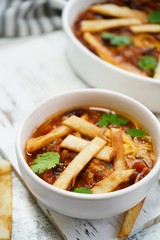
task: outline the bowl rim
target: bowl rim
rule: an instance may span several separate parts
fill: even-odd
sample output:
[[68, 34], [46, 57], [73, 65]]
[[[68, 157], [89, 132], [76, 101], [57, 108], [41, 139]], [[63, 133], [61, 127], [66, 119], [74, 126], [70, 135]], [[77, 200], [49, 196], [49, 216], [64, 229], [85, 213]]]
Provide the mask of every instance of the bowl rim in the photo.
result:
[[[153, 120], [158, 132], [158, 133], [160, 137], [160, 125], [158, 120], [150, 110], [144, 105], [135, 99], [128, 96], [111, 90], [95, 89], [88, 88], [86, 89], [78, 89], [74, 90], [66, 91], [56, 94], [53, 96], [49, 97], [42, 101], [29, 112], [21, 123], [16, 133], [16, 138], [15, 145], [17, 156], [19, 167], [20, 165], [20, 161], [26, 173], [37, 183], [48, 190], [62, 196], [81, 200], [92, 200], [94, 201], [98, 199], [101, 200], [105, 199], [114, 198], [118, 196], [124, 195], [137, 189], [142, 187], [145, 183], [147, 184], [150, 180], [156, 176], [160, 170], [160, 152], [158, 157], [158, 154], [156, 163], [150, 173], [146, 176], [140, 181], [126, 188], [116, 191], [107, 193], [91, 194], [79, 194], [58, 188], [54, 186], [49, 184], [37, 176], [29, 167], [23, 155], [23, 149], [21, 149], [21, 135], [23, 134], [23, 130], [27, 121], [31, 118], [33, 113], [34, 113], [54, 99], [60, 97], [64, 95], [66, 96], [72, 94], [78, 93], [80, 94], [92, 92], [102, 93], [115, 95], [127, 100], [131, 101], [142, 109], [148, 114], [149, 114], [152, 119]], [[31, 131], [33, 130], [32, 128]], [[21, 173], [21, 168], [20, 171]]]
[[[123, 69], [112, 64], [106, 61], [105, 61], [93, 53], [78, 40], [74, 34], [68, 21], [68, 16], [69, 16], [73, 6], [76, 3], [81, 1], [79, 0], [70, 0], [66, 5], [63, 11], [62, 16], [62, 24], [65, 31], [67, 35], [77, 47], [89, 57], [91, 58], [98, 63], [104, 66], [109, 68], [113, 71], [115, 71], [126, 76], [126, 77], [130, 77], [134, 78], [134, 81], [144, 81], [152, 84], [156, 84], [159, 85], [160, 83], [160, 81], [157, 79], [152, 78], [147, 76], [143, 76]], [[97, 1], [98, 3], [98, 0]]]

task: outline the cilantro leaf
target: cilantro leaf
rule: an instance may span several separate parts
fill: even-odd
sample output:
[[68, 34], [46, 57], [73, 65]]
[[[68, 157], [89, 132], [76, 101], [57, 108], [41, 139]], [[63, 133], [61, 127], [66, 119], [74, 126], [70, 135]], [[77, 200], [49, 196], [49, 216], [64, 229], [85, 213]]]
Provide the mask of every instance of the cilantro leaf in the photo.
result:
[[134, 128], [132, 129], [127, 129], [127, 133], [133, 137], [137, 137], [140, 138], [147, 135], [147, 132], [146, 131]]
[[106, 119], [104, 115], [106, 114], [102, 115], [103, 116], [99, 119], [98, 124], [100, 127], [108, 126], [109, 122], [107, 121], [107, 117]]
[[92, 191], [88, 188], [82, 187], [78, 187], [74, 189], [73, 192], [87, 194], [92, 194]]
[[157, 59], [155, 57], [149, 56], [144, 56], [139, 60], [138, 64], [141, 69], [148, 70], [154, 70], [156, 68], [157, 64]]
[[53, 168], [60, 163], [59, 162], [60, 157], [59, 153], [55, 152], [45, 152], [45, 153], [38, 155], [36, 159], [34, 159], [32, 165], [29, 167], [31, 168], [33, 172], [41, 174], [42, 173], [46, 170], [52, 169]]
[[109, 113], [107, 114], [103, 114], [101, 118], [100, 118], [98, 123], [100, 127], [107, 126], [110, 124], [119, 125], [117, 126], [126, 125], [128, 123], [128, 119], [120, 117], [116, 114], [113, 114]]
[[149, 14], [148, 18], [149, 22], [154, 23], [160, 23], [160, 10], [156, 10], [158, 11], [154, 11]]
[[101, 35], [102, 39], [106, 40], [110, 40], [110, 44], [112, 45], [119, 46], [124, 45], [128, 45], [132, 43], [130, 42], [132, 42], [130, 37], [126, 36], [121, 36], [105, 32], [104, 31]]
[[115, 37], [111, 39], [111, 44], [114, 45], [119, 46], [123, 45], [127, 45], [131, 44], [131, 39], [129, 37], [125, 36], [115, 36]]

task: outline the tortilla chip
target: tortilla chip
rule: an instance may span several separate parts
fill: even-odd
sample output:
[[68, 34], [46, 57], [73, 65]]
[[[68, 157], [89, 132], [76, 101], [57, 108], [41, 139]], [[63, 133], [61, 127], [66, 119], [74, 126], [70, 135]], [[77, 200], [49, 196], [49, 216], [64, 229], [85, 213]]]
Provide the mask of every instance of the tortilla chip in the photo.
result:
[[123, 140], [122, 133], [122, 129], [111, 128], [110, 130], [112, 145], [114, 147], [115, 151], [115, 155], [113, 161], [114, 169], [117, 170], [125, 170], [127, 169], [126, 162], [124, 157]]
[[130, 30], [135, 33], [160, 33], [160, 24], [141, 24], [143, 25], [133, 26], [129, 27]]
[[11, 191], [12, 186], [11, 171], [11, 166], [9, 162], [0, 158], [0, 240], [9, 240], [11, 236], [12, 220], [12, 189]]
[[69, 134], [72, 130], [69, 128], [65, 126], [59, 126], [48, 133], [44, 135], [34, 138], [32, 138], [28, 140], [27, 139], [26, 146], [26, 150], [29, 152], [33, 152], [41, 148], [50, 143], [55, 139], [61, 137], [63, 137]]
[[103, 129], [100, 128], [91, 123], [86, 120], [81, 118], [74, 115], [72, 115], [72, 116], [68, 118], [64, 121], [61, 123], [68, 127], [86, 136], [93, 138], [97, 136], [103, 138]]
[[88, 32], [85, 32], [83, 35], [83, 37], [86, 43], [93, 48], [98, 55], [104, 60], [115, 65], [117, 64], [115, 60], [114, 61], [114, 56], [113, 54], [110, 50], [110, 49], [105, 46], [104, 48], [103, 44], [97, 39], [97, 37], [92, 34]]
[[2, 159], [0, 155], [0, 175], [5, 174], [11, 171], [11, 167], [8, 161]]
[[85, 32], [83, 35], [83, 37], [85, 41], [97, 54], [100, 58], [116, 66], [121, 68], [132, 72], [135, 73], [143, 75], [147, 75], [147, 74], [139, 69], [133, 65], [127, 62], [119, 62], [114, 59], [116, 59], [115, 57], [109, 48], [106, 47], [108, 46], [103, 46], [102, 42], [100, 42], [98, 38], [92, 34], [88, 32]]
[[141, 21], [137, 20], [139, 19], [132, 18], [128, 19], [124, 18], [122, 19], [112, 19], [106, 20], [102, 19], [90, 20], [85, 20], [81, 21], [80, 28], [82, 32], [98, 32], [103, 31], [109, 29], [117, 28], [122, 27], [134, 25], [141, 24]]
[[143, 22], [147, 22], [147, 14], [144, 12], [139, 10], [135, 10], [128, 7], [119, 6], [114, 4], [98, 4], [90, 7], [90, 10], [97, 13], [108, 16], [124, 18], [134, 18], [138, 19]]
[[106, 143], [104, 140], [98, 137], [95, 137], [78, 155], [74, 158], [61, 174], [57, 180], [55, 181], [53, 185], [59, 188], [66, 190], [71, 184], [71, 181], [73, 186], [77, 176], [90, 160], [103, 148]]
[[118, 186], [123, 182], [129, 181], [128, 180], [131, 175], [132, 175], [135, 170], [133, 169], [128, 169], [130, 170], [114, 171], [107, 177], [100, 181], [95, 184], [93, 188], [91, 188], [92, 192], [97, 194], [100, 193], [104, 193], [111, 192], [117, 189]]
[[128, 237], [131, 232], [132, 229], [136, 220], [143, 205], [144, 201], [144, 200], [142, 201], [135, 206], [129, 210], [127, 212], [123, 221], [120, 231], [118, 235], [119, 238], [124, 238]]
[[[87, 146], [90, 142], [90, 141], [85, 140], [81, 138], [73, 136], [74, 135], [68, 135], [63, 141], [61, 144], [61, 147], [69, 149], [76, 152], [79, 152]], [[112, 147], [105, 146], [94, 156], [98, 159], [108, 162], [110, 162], [112, 158], [114, 155], [114, 148]]]

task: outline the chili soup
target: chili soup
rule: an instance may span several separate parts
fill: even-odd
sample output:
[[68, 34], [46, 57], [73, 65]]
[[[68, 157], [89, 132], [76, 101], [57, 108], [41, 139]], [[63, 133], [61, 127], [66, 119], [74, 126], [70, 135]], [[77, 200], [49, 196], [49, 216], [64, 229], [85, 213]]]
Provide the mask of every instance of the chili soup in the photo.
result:
[[48, 118], [39, 126], [34, 130], [30, 138], [27, 140], [25, 149], [26, 161], [34, 173], [46, 182], [52, 185], [68, 191], [91, 194], [110, 192], [125, 188], [139, 181], [147, 175], [152, 169], [155, 164], [155, 153], [150, 134], [147, 131], [140, 123], [126, 115], [110, 109], [95, 107], [86, 107], [68, 109], [57, 113]]

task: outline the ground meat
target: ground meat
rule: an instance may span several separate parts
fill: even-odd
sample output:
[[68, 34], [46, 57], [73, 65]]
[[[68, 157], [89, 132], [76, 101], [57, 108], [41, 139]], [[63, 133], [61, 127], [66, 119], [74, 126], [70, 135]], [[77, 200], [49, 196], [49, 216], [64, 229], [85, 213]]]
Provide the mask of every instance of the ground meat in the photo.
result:
[[86, 167], [80, 174], [78, 177], [76, 182], [77, 182], [75, 187], [81, 186], [83, 185], [85, 187], [91, 187], [97, 182], [108, 176], [112, 171], [112, 169], [108, 169], [103, 161], [99, 160], [94, 158], [94, 159], [90, 161], [90, 162]]

